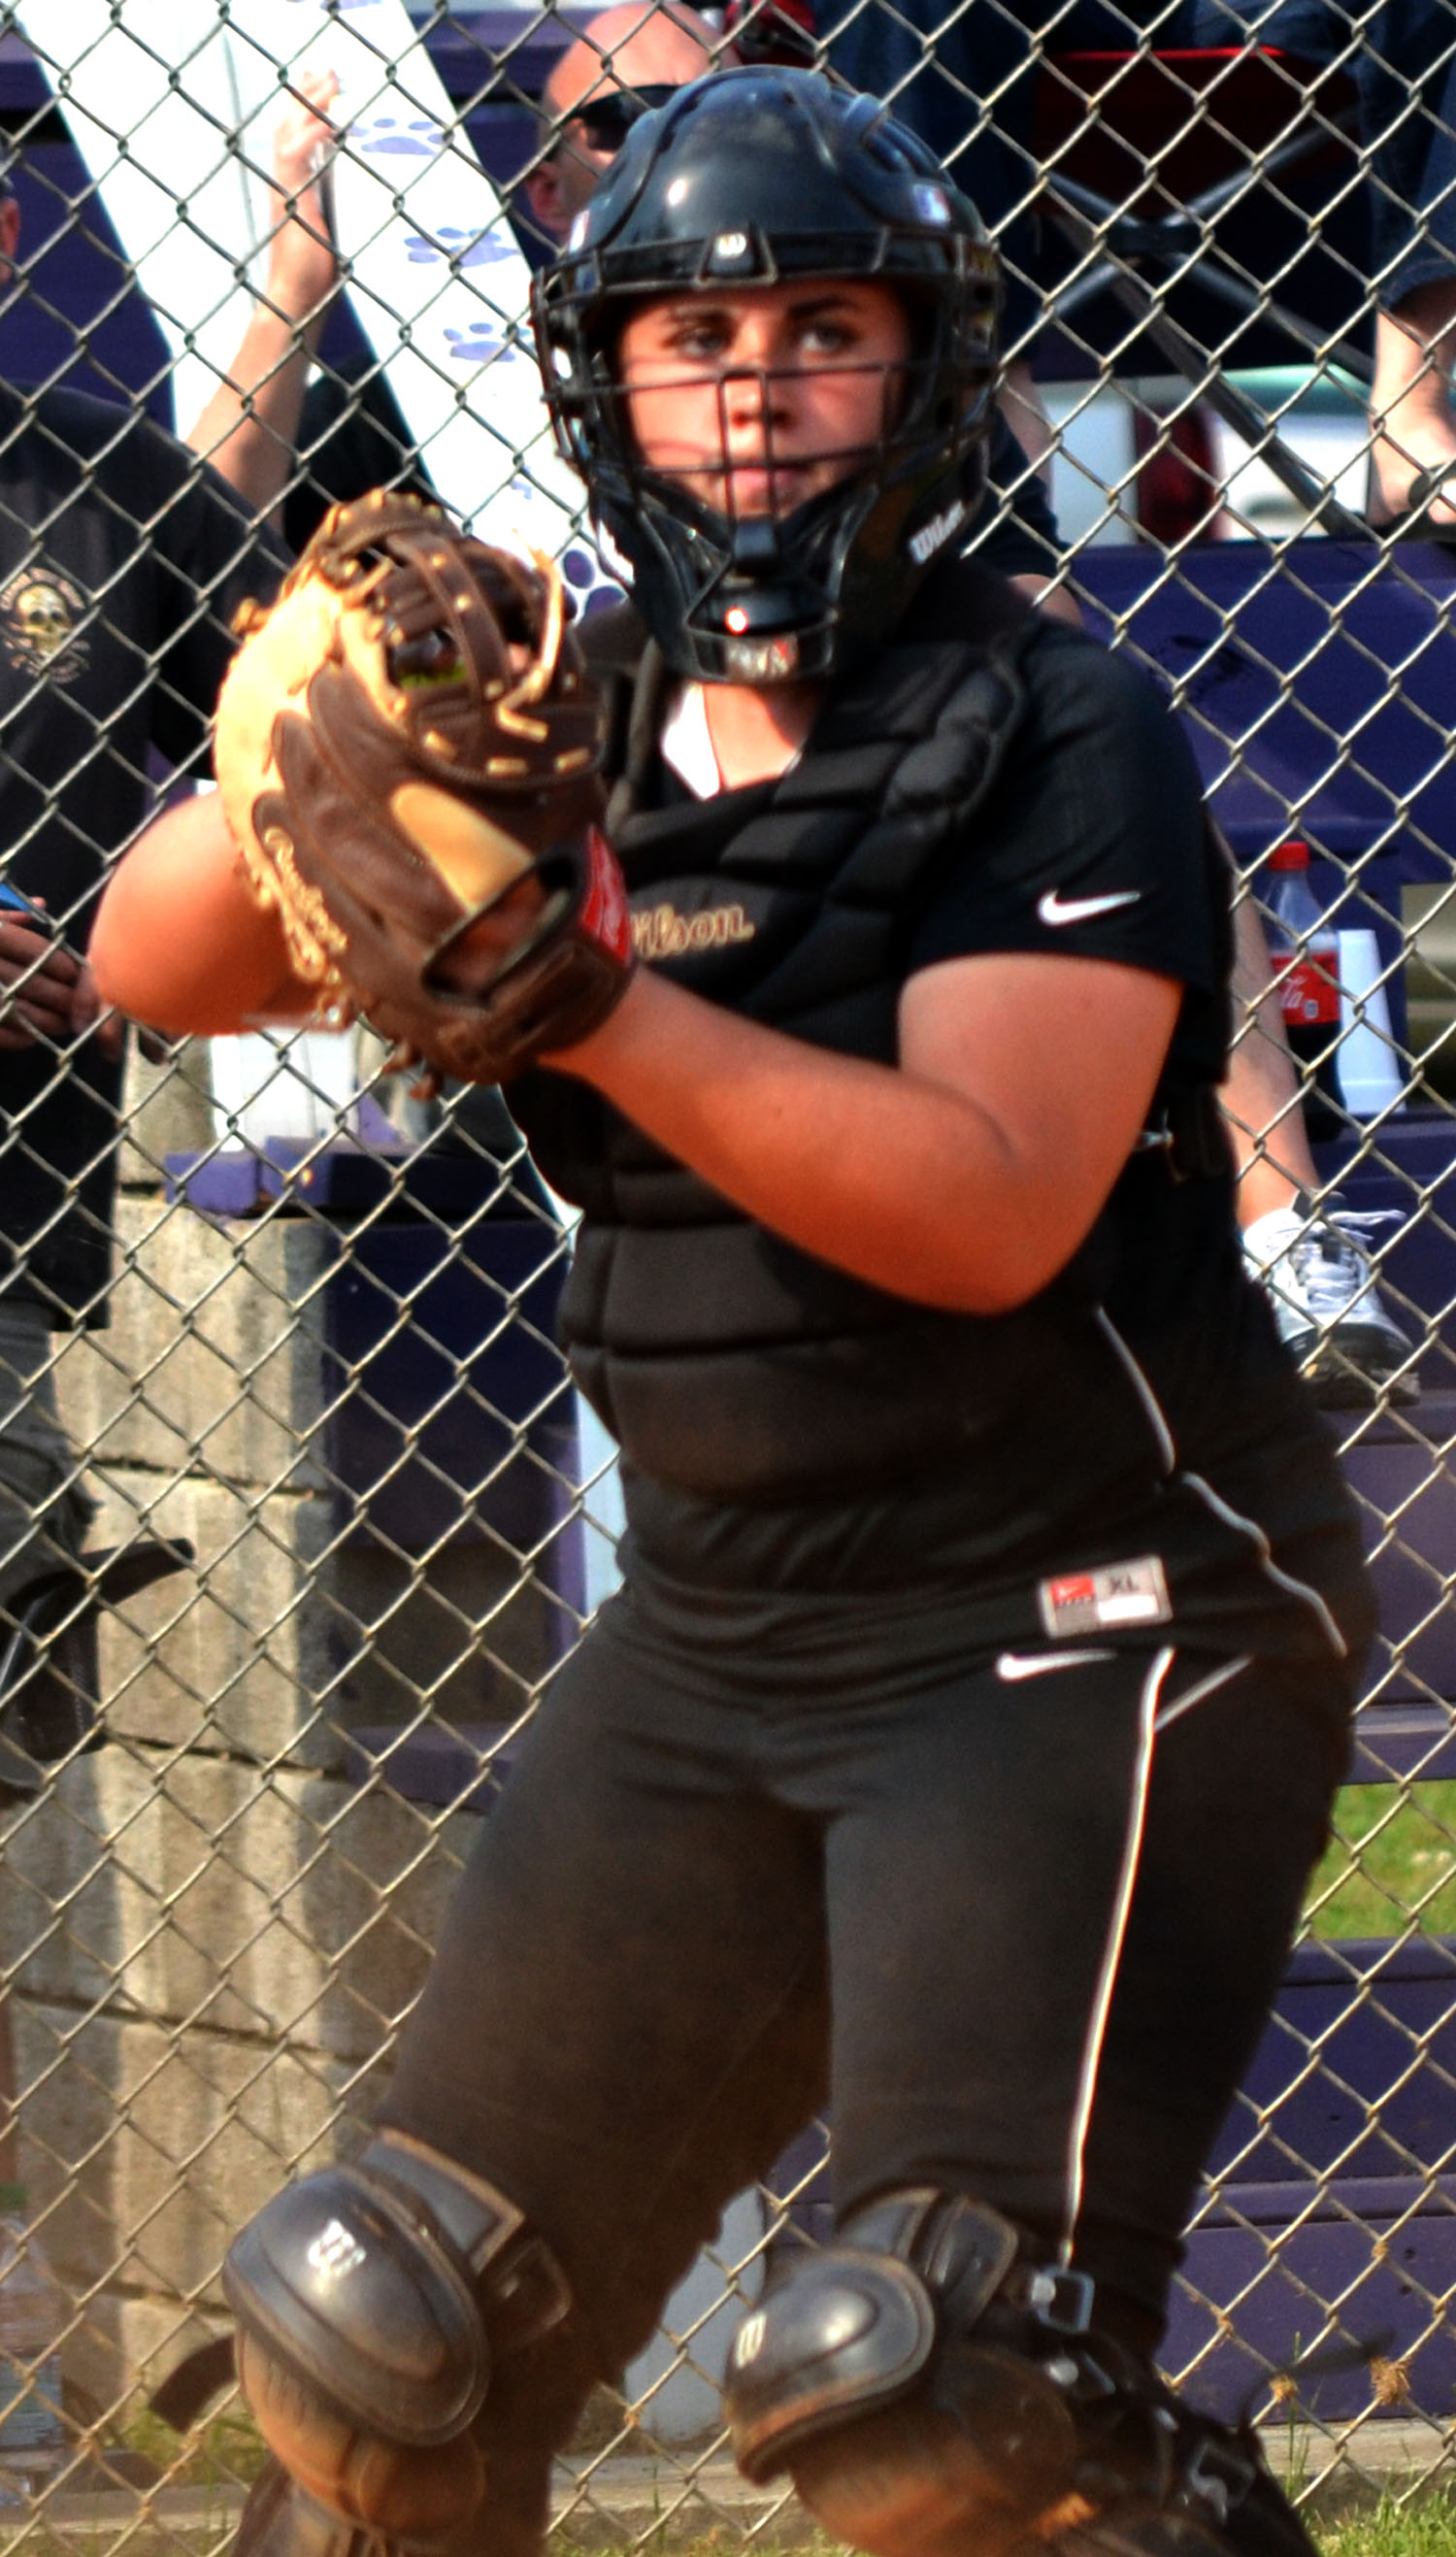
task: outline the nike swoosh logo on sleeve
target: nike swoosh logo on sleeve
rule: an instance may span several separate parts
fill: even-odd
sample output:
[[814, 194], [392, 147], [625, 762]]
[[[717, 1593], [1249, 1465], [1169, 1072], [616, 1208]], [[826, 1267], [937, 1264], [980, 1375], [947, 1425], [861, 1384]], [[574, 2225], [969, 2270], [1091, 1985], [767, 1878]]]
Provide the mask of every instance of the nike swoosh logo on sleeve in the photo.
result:
[[1062, 926], [1093, 918], [1139, 900], [1142, 891], [1133, 889], [1064, 899], [1058, 889], [1049, 889], [1039, 898], [1036, 909], [1039, 919], [1048, 926]]

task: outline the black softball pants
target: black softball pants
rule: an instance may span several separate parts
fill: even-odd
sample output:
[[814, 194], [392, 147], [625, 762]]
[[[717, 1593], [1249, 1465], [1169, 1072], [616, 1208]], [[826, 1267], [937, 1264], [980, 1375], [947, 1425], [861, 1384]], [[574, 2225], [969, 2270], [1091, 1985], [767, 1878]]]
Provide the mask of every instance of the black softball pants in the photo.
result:
[[910, 2181], [980, 2194], [1099, 2283], [1099, 2322], [1151, 2349], [1199, 2173], [1278, 1981], [1341, 1763], [1339, 1702], [1331, 1676], [1183, 1652], [1096, 1648], [976, 1656], [932, 1673], [869, 1639], [827, 1660], [811, 1639], [745, 1658], [666, 1641], [639, 1600], [620, 1595], [558, 1679], [460, 1887], [428, 1984], [407, 2030], [384, 2117], [483, 2175], [522, 2206], [562, 2259], [580, 2305], [574, 2362], [519, 2370], [485, 2412], [499, 2449], [481, 2546], [527, 2547], [544, 2512], [548, 2467], [594, 2377], [614, 2374], [637, 2353], [729, 2197], [762, 2173], [815, 2109], [833, 2105], [837, 2210]]

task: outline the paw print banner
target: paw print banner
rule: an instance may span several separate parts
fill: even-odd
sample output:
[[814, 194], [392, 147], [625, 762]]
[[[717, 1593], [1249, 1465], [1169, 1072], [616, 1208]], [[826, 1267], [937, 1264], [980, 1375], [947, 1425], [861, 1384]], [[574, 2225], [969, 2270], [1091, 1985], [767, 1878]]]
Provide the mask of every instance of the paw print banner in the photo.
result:
[[266, 175], [271, 127], [280, 103], [280, 72], [256, 48], [238, 44], [219, 15], [167, 0], [129, 0], [118, 10], [106, 0], [69, 0], [66, 10], [23, 4], [12, 13], [53, 89], [64, 98], [64, 116], [173, 356], [175, 413], [184, 424], [202, 409], [246, 323], [254, 293], [261, 288], [270, 212]]
[[401, 0], [356, 0], [340, 13], [316, 0], [239, 0], [215, 18], [180, 0], [75, 0], [61, 22], [38, 6], [16, 13], [52, 79], [120, 240], [169, 341], [179, 424], [200, 412], [237, 343], [258, 291], [279, 204], [267, 182], [271, 133], [291, 83], [305, 70], [331, 70], [340, 85], [333, 112], [342, 137], [330, 173], [333, 223], [355, 316], [388, 380], [428, 475], [445, 502], [485, 536], [566, 556], [569, 581], [582, 598], [602, 582], [580, 528], [581, 489], [554, 453], [527, 325], [529, 272], [506, 211]]
[[529, 271], [497, 192], [485, 173], [402, 0], [360, 0], [338, 15], [312, 0], [237, 0], [230, 12], [232, 52], [248, 49], [293, 67], [329, 67], [341, 83], [334, 114], [346, 132], [332, 170], [334, 218], [355, 315], [382, 364], [431, 479], [445, 502], [486, 536], [559, 553], [575, 541], [581, 489], [558, 460], [547, 427], [527, 322]]

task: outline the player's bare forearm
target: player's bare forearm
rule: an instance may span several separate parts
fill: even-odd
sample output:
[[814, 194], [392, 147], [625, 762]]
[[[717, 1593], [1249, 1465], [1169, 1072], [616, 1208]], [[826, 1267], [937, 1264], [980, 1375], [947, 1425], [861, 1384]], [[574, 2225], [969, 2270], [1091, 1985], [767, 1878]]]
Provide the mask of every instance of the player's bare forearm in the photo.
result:
[[340, 278], [319, 168], [338, 139], [329, 113], [338, 91], [332, 72], [304, 71], [289, 96], [274, 134], [272, 236], [265, 289], [223, 377], [186, 439], [193, 450], [213, 465], [257, 513], [276, 513], [295, 463], [300, 417], [310, 364]]
[[211, 465], [255, 513], [271, 516], [276, 511], [295, 465], [300, 416], [314, 346], [322, 330], [323, 311], [314, 325], [306, 327], [267, 309], [256, 312], [234, 356], [230, 374], [221, 381], [186, 438], [192, 450]]
[[97, 913], [88, 953], [100, 996], [121, 1010], [171, 1033], [222, 1034], [239, 1031], [255, 1020], [303, 1020], [315, 1010], [313, 992], [294, 975], [276, 913], [262, 911], [247, 889], [236, 847], [215, 792], [179, 802], [148, 830], [114, 872]]
[[991, 1311], [996, 1296], [991, 1278], [968, 1266], [963, 1229], [979, 1220], [945, 1215], [947, 1198], [1006, 1189], [1015, 1176], [999, 1132], [967, 1104], [892, 1069], [815, 1048], [712, 1006], [642, 969], [620, 1007], [594, 1039], [558, 1062], [583, 1076], [650, 1136], [778, 1234], [854, 1275], [924, 1302]]
[[[835, 1054], [723, 1010], [643, 968], [603, 1027], [554, 1063], [590, 1082], [648, 1134], [776, 1233], [857, 1276], [916, 1301], [988, 1314], [1027, 1300], [1063, 1267], [1092, 1225], [1142, 1122], [1176, 1011], [1177, 990], [1164, 981], [1101, 963], [1031, 959], [959, 962], [913, 979], [902, 1013], [901, 1064], [896, 1068]], [[966, 1051], [961, 1023], [987, 1018], [992, 1048], [1009, 1023], [1017, 1057], [1008, 1074], [988, 1074], [977, 1036]], [[1047, 969], [1055, 970], [1055, 1026], [1046, 1021]]]

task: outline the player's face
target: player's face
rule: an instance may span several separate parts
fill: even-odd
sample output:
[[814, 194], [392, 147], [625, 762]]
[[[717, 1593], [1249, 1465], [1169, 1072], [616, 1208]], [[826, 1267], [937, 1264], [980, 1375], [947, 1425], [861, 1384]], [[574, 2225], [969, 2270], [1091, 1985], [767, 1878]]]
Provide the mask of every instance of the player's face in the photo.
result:
[[889, 287], [871, 281], [807, 279], [769, 286], [686, 291], [648, 303], [627, 322], [619, 343], [618, 368], [633, 435], [644, 462], [729, 517], [782, 516], [864, 466], [894, 421], [911, 344], [905, 308]]

